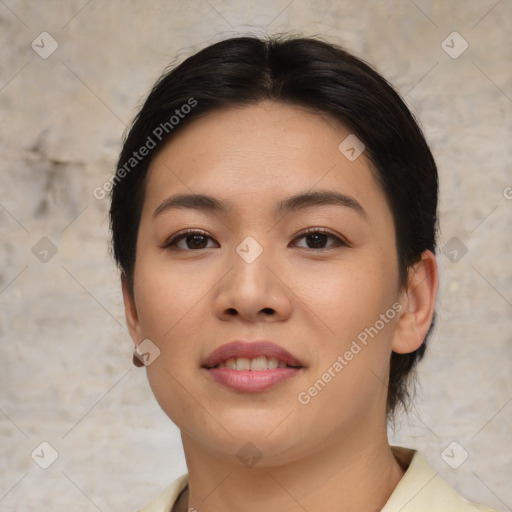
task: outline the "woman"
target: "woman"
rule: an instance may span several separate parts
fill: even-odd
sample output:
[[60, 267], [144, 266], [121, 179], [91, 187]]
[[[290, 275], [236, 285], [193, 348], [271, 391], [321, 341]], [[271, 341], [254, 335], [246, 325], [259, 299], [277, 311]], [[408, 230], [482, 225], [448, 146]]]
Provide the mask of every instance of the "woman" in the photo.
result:
[[466, 500], [436, 474], [417, 450], [389, 446], [386, 427], [400, 406], [407, 407], [414, 368], [423, 355], [433, 324], [438, 281], [436, 246], [438, 181], [435, 162], [418, 125], [394, 89], [368, 65], [338, 47], [312, 38], [238, 38], [222, 41], [195, 54], [157, 81], [126, 137], [113, 182], [111, 217], [114, 256], [120, 268], [127, 323], [135, 345], [134, 364], [145, 367], [151, 387], [161, 408], [180, 429], [188, 470], [141, 511], [323, 511], [327, 510], [450, 511], [491, 510]]

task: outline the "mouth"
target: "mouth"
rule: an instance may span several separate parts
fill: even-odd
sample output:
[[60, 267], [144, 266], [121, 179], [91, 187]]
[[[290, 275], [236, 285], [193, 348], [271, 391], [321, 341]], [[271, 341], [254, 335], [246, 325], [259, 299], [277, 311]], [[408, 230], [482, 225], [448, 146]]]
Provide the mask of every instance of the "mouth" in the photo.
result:
[[290, 364], [275, 357], [258, 356], [258, 357], [251, 359], [246, 357], [230, 358], [220, 362], [214, 366], [203, 366], [207, 369], [220, 368], [227, 368], [239, 371], [247, 370], [254, 371], [259, 371], [272, 370], [278, 368], [290, 368], [299, 369], [303, 367], [298, 364]]
[[222, 386], [238, 392], [260, 392], [268, 390], [277, 385], [301, 374], [305, 364], [283, 348], [271, 342], [265, 341], [248, 342], [244, 341], [236, 341], [217, 347], [202, 364], [202, 368], [206, 369], [213, 381]]
[[218, 368], [228, 368], [238, 370], [264, 371], [265, 370], [288, 367], [296, 368], [305, 367], [304, 363], [297, 358], [284, 348], [270, 341], [262, 340], [249, 342], [247, 341], [237, 340], [225, 344], [214, 350], [202, 363], [202, 367], [207, 369]]

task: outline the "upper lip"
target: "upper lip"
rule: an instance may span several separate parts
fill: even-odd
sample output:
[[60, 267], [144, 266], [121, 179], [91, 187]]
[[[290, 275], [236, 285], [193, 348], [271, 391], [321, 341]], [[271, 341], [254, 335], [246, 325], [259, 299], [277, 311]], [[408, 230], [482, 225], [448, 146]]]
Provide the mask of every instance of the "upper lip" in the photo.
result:
[[274, 357], [281, 361], [293, 366], [304, 366], [302, 362], [295, 357], [288, 351], [272, 342], [264, 340], [260, 340], [248, 342], [248, 341], [237, 340], [225, 344], [215, 349], [204, 361], [202, 365], [205, 368], [212, 368], [220, 363], [232, 358], [240, 358], [242, 357], [252, 359], [262, 356], [266, 356], [267, 358]]

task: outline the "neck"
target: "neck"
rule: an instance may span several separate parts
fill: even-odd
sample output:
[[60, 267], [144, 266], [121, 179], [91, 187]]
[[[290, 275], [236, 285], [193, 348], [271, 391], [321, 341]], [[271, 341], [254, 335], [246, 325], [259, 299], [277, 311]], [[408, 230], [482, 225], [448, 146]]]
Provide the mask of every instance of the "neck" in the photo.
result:
[[242, 503], [244, 511], [294, 512], [300, 509], [309, 511], [340, 510], [351, 510], [380, 511], [387, 501], [405, 472], [392, 454], [387, 438], [385, 427], [376, 435], [375, 429], [357, 427], [350, 436], [346, 433], [327, 442], [313, 452], [293, 461], [278, 465], [262, 465], [258, 462], [250, 468], [241, 464], [219, 458], [218, 454], [213, 454], [182, 433], [182, 437], [189, 475], [189, 486], [182, 497], [180, 510], [196, 509], [202, 512], [211, 512], [221, 510], [226, 512], [239, 510]]

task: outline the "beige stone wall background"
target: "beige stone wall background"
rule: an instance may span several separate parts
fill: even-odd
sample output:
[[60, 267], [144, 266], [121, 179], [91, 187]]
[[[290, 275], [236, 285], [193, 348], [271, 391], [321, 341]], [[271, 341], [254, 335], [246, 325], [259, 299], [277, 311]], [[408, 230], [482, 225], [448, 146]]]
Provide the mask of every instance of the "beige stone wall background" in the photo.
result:
[[0, 154], [0, 352], [0, 511], [71, 510], [77, 512], [135, 510], [186, 469], [178, 430], [156, 405], [142, 370], [131, 366], [132, 344], [125, 327], [118, 277], [108, 252], [107, 199], [95, 199], [93, 189], [103, 184], [113, 172], [123, 133], [158, 74], [179, 55], [181, 59], [213, 41], [242, 33], [264, 34], [288, 31], [331, 38], [372, 63], [401, 91], [410, 107], [420, 119], [439, 166], [441, 187], [440, 291], [436, 331], [419, 372], [420, 382], [415, 410], [390, 437], [392, 443], [418, 448], [436, 470], [465, 496], [503, 510], [512, 510], [512, 267], [511, 262], [512, 190], [512, 2], [491, 0], [324, 0], [265, 0], [241, 2], [226, 0], [130, 1], [83, 0], [61, 1], [1, 0], [0, 5]]

